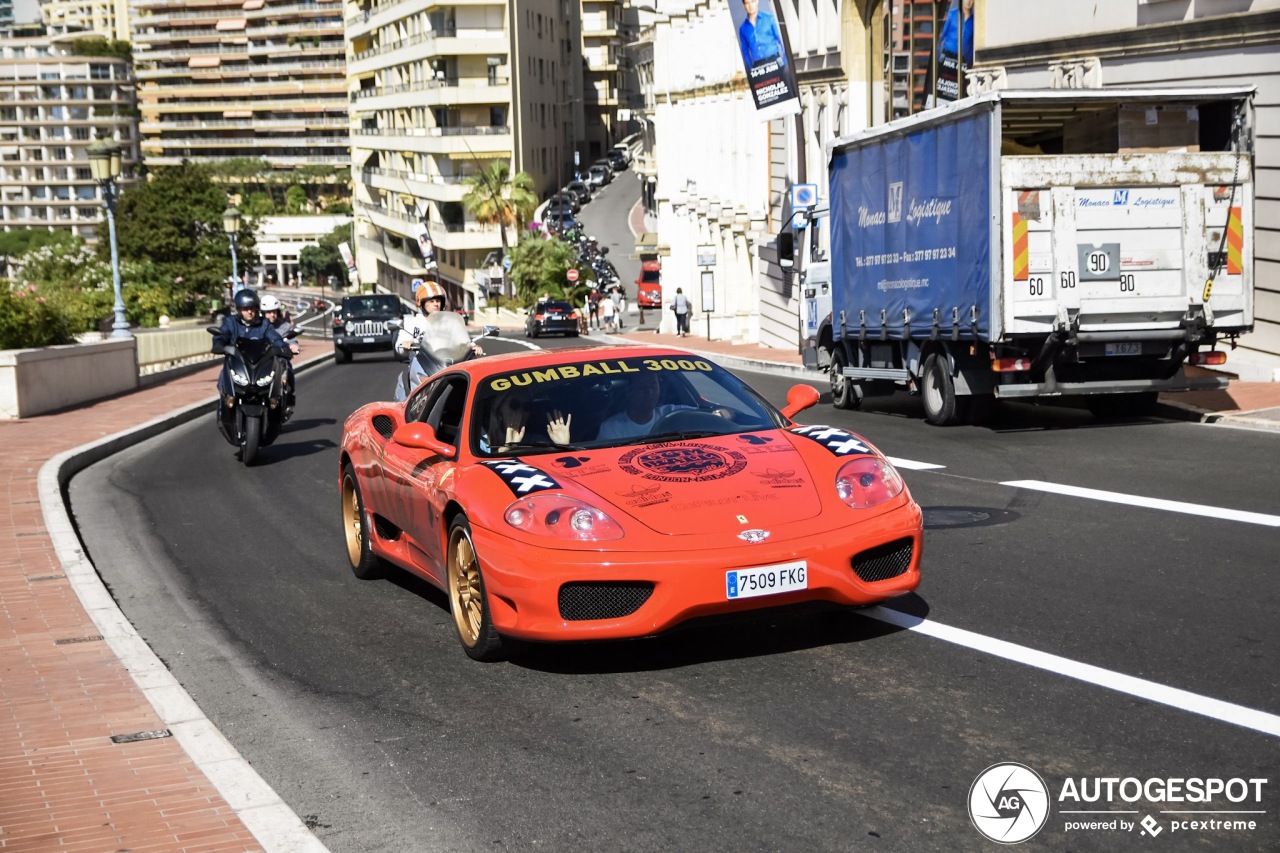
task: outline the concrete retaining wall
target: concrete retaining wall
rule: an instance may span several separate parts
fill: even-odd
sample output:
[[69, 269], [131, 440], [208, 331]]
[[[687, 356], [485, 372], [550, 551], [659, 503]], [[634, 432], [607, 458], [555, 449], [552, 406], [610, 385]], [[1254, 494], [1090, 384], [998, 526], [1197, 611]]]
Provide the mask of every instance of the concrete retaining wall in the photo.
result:
[[139, 374], [136, 341], [131, 338], [37, 349], [0, 351], [0, 419], [26, 418], [132, 390], [139, 386]]

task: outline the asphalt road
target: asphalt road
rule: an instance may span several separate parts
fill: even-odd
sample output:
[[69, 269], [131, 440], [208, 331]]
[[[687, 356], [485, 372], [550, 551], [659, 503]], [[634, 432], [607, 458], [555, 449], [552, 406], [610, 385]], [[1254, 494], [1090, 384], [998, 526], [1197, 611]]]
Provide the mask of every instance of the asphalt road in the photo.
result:
[[[1048, 822], [1027, 850], [1280, 850], [1280, 728], [1280, 682], [1276, 570], [1280, 541], [1275, 434], [1156, 420], [1101, 424], [1079, 409], [1010, 405], [996, 428], [932, 428], [919, 419], [919, 400], [892, 398], [851, 414], [821, 403], [798, 420], [853, 428], [896, 459], [927, 519], [923, 587], [890, 607], [926, 621], [909, 630], [885, 621], [886, 612], [781, 612], [747, 622], [703, 625], [642, 642], [531, 648], [510, 664], [477, 665], [458, 646], [443, 595], [414, 578], [358, 582], [348, 569], [339, 527], [336, 462], [342, 419], [358, 405], [388, 393], [400, 365], [387, 358], [360, 355], [352, 365], [327, 365], [300, 375], [298, 414], [258, 467], [243, 468], [206, 418], [101, 462], [72, 480], [71, 503], [89, 553], [129, 618], [215, 723], [333, 851], [632, 850], [993, 850], [971, 823], [966, 804], [975, 778], [991, 764], [1016, 761], [1039, 771], [1055, 801]], [[1096, 777], [1266, 779], [1260, 802], [1058, 802], [1065, 782]], [[1066, 830], [1077, 819], [1139, 821], [1147, 815], [1158, 820], [1158, 837], [1118, 829]], [[1254, 830], [1174, 830], [1171, 820], [1254, 819]], [[1118, 494], [1108, 501], [1007, 484], [1017, 480], [1080, 487]], [[779, 404], [791, 379], [743, 374]], [[1261, 814], [1173, 815], [1164, 811], [1210, 809]], [[499, 352], [524, 342], [489, 338], [485, 349]], [[1125, 495], [1179, 502], [1151, 508]], [[1225, 518], [1218, 508], [1262, 514]]]

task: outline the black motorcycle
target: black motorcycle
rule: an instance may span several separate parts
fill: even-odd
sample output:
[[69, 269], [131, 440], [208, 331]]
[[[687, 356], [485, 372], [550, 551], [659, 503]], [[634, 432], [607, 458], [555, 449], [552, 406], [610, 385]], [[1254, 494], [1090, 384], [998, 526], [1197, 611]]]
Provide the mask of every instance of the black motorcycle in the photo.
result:
[[[255, 462], [260, 448], [273, 444], [290, 415], [286, 400], [287, 359], [281, 350], [264, 338], [254, 339], [241, 337], [233, 344], [227, 344], [223, 349], [226, 359], [223, 370], [228, 382], [219, 384], [218, 427], [224, 438], [238, 449], [236, 457], [247, 466]], [[206, 328], [210, 334], [217, 335], [222, 331], [217, 325]], [[292, 329], [285, 337], [294, 338], [301, 332]], [[225, 396], [224, 385], [229, 385], [233, 393]]]

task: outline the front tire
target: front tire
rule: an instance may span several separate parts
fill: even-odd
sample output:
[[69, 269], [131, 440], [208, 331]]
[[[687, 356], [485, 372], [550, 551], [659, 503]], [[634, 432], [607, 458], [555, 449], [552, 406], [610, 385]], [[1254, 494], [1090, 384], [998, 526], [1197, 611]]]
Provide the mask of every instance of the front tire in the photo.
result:
[[926, 420], [933, 425], [949, 426], [961, 423], [966, 419], [969, 399], [962, 400], [957, 396], [947, 357], [942, 353], [935, 352], [928, 357], [925, 362], [921, 396], [923, 400]]
[[848, 410], [860, 408], [863, 396], [859, 387], [842, 373], [846, 365], [844, 351], [838, 347], [831, 352], [830, 369], [829, 377], [831, 390], [832, 403], [835, 408]]
[[450, 524], [446, 559], [449, 603], [458, 636], [466, 654], [474, 660], [485, 662], [499, 661], [504, 657], [503, 640], [494, 627], [479, 560], [474, 547], [469, 524], [464, 516], [459, 516]]
[[384, 573], [383, 562], [371, 552], [362, 495], [352, 464], [348, 463], [343, 467], [341, 485], [341, 508], [343, 529], [348, 558], [354, 575], [360, 580], [370, 580], [382, 577]]
[[249, 416], [244, 418], [244, 444], [242, 450], [241, 460], [245, 466], [251, 466], [257, 458], [263, 435], [263, 419], [259, 416]]
[[336, 363], [341, 364], [350, 363], [352, 359], [352, 353], [348, 350], [340, 348], [335, 348], [335, 359]]

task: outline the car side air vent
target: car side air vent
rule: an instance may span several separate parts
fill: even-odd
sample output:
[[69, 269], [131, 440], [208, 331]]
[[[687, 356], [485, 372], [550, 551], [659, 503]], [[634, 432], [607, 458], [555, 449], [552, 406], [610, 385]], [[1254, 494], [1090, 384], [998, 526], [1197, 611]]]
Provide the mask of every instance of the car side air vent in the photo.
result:
[[913, 556], [913, 539], [904, 538], [856, 554], [852, 560], [853, 571], [863, 581], [868, 583], [881, 581], [900, 576], [908, 570]]
[[385, 439], [390, 439], [394, 429], [394, 421], [389, 416], [383, 415], [376, 415], [372, 420], [372, 424], [375, 430]]
[[654, 584], [646, 582], [576, 582], [564, 584], [560, 589], [558, 599], [561, 618], [572, 621], [580, 621], [618, 618], [632, 614], [646, 602], [653, 592]]

